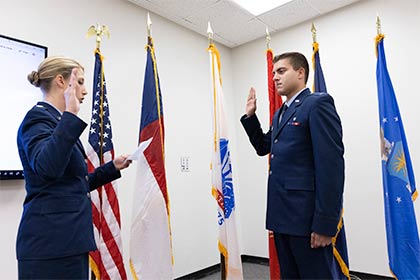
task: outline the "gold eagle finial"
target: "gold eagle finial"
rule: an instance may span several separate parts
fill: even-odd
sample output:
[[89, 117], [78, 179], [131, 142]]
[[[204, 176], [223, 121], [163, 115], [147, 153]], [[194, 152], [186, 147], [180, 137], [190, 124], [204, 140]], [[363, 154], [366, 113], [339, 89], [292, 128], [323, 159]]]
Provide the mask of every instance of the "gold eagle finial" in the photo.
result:
[[108, 27], [105, 25], [100, 25], [98, 22], [95, 27], [95, 25], [90, 26], [86, 35], [87, 38], [96, 35], [96, 48], [99, 49], [103, 34], [104, 35], [106, 35], [109, 39], [110, 37], [110, 33]]

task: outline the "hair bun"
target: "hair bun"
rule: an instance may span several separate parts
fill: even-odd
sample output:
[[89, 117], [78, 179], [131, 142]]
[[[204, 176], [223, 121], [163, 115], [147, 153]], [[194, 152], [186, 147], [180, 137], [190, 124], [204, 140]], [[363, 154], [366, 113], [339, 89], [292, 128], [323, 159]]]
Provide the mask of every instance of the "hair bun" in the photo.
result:
[[40, 82], [39, 73], [36, 71], [32, 71], [27, 77], [29, 82], [36, 87], [39, 87], [40, 86]]

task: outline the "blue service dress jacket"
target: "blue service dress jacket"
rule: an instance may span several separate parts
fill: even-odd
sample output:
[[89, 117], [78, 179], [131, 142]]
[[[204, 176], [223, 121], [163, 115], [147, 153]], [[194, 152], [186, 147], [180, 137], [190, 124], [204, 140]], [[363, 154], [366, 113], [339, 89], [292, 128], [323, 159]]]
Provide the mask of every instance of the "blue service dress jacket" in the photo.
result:
[[23, 207], [23, 213], [18, 231], [16, 248], [18, 260], [34, 260], [47, 259], [79, 255], [96, 249], [93, 232], [90, 191], [122, 176], [112, 161], [96, 169], [94, 173], [88, 174], [85, 152], [81, 143], [78, 139], [87, 124], [70, 112], [65, 112], [61, 115], [54, 107], [44, 102], [39, 102], [26, 115], [18, 131], [17, 141], [19, 153], [23, 167], [25, 179], [26, 196]]
[[248, 117], [245, 115], [241, 118], [241, 122], [250, 140], [258, 155], [262, 156], [271, 153], [268, 181], [268, 191], [266, 219], [266, 228], [274, 232], [299, 236], [309, 236], [311, 232], [332, 236], [336, 234], [342, 208], [344, 181], [344, 164], [341, 122], [335, 108], [333, 98], [325, 93], [310, 93], [309, 89], [305, 89], [296, 98], [282, 117], [279, 124], [279, 118], [282, 108], [278, 109], [273, 117], [271, 130], [264, 134], [256, 115]]

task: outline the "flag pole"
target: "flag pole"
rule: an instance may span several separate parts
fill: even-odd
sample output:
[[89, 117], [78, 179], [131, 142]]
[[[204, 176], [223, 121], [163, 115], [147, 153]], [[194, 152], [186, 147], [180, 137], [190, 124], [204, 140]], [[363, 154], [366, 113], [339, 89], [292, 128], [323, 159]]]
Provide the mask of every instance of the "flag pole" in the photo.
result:
[[[95, 27], [95, 25], [91, 25], [88, 29], [86, 36], [88, 38], [93, 37], [91, 36], [96, 36], [96, 45], [95, 54], [98, 53], [101, 57], [100, 51], [100, 47], [102, 39], [102, 36], [105, 35], [109, 38], [110, 37], [110, 33], [108, 27], [105, 25], [100, 25], [98, 22]], [[103, 77], [102, 75], [101, 82], [101, 97], [100, 116], [101, 126], [100, 124], [101, 129], [100, 146], [100, 165], [104, 164], [103, 163], [103, 107], [103, 85], [102, 80], [103, 82]], [[91, 279], [95, 280], [96, 278], [97, 280], [96, 274], [93, 272], [96, 271], [100, 276], [99, 268], [96, 266], [99, 265], [95, 263], [96, 267], [93, 270], [91, 265]], [[90, 264], [94, 263], [90, 256]], [[102, 200], [101, 203], [101, 208], [102, 206]], [[102, 219], [102, 217], [99, 218]]]
[[[224, 280], [226, 279], [226, 269], [225, 258], [223, 254], [221, 252], [220, 254], [220, 263], [221, 275], [221, 279]], [[208, 26], [207, 30], [208, 40], [209, 46], [213, 44], [213, 40], [214, 36], [213, 30], [212, 30], [210, 22], [208, 22]]]

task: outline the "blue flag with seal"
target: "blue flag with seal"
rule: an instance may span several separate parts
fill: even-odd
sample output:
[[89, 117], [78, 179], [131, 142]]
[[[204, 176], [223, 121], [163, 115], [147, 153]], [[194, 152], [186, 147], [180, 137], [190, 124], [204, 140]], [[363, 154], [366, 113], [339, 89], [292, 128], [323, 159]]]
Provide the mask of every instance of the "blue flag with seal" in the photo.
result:
[[419, 279], [420, 275], [420, 245], [416, 220], [413, 202], [416, 198], [418, 194], [416, 190], [415, 181], [406, 138], [396, 98], [389, 74], [387, 69], [383, 43], [384, 35], [379, 33], [376, 38], [377, 64], [376, 70], [378, 95], [380, 130], [382, 169], [385, 217], [387, 240], [389, 264], [391, 272], [397, 279]]
[[[349, 262], [348, 258], [346, 236], [343, 217], [344, 209], [342, 209], [341, 217], [338, 225], [337, 226], [337, 232], [332, 241], [333, 245], [333, 251], [338, 266], [332, 266], [343, 279], [350, 279], [349, 266]], [[313, 52], [312, 61], [313, 63], [314, 75], [313, 92], [323, 92], [327, 93], [327, 89], [320, 61], [319, 50], [319, 45], [316, 41], [313, 44]]]

